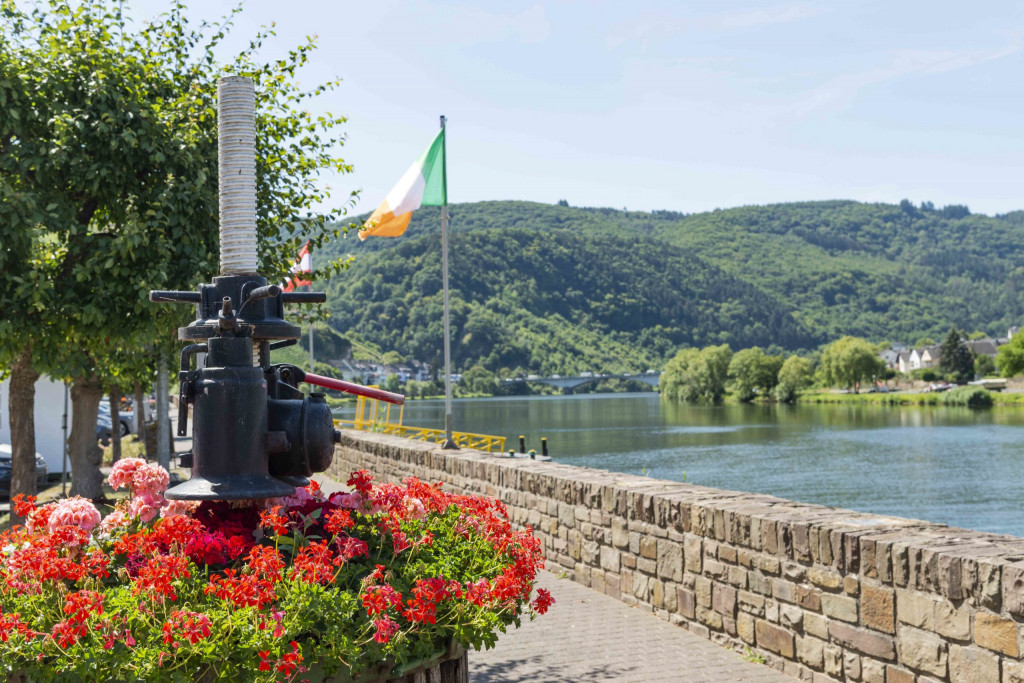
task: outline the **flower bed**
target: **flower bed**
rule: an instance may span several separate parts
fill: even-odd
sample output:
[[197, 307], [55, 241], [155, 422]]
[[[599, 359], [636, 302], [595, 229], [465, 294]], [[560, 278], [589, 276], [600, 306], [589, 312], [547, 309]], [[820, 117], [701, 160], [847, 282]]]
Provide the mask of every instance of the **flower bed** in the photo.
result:
[[18, 673], [32, 680], [291, 680], [308, 678], [398, 675], [455, 647], [490, 647], [509, 625], [519, 625], [522, 614], [543, 614], [553, 600], [542, 588], [530, 603], [535, 574], [542, 565], [540, 546], [529, 530], [513, 531], [502, 503], [482, 497], [453, 495], [411, 478], [403, 485], [374, 485], [366, 471], [351, 474], [350, 491], [326, 496], [315, 483], [284, 499], [242, 503], [168, 501], [162, 495], [169, 481], [166, 470], [135, 458], [117, 462], [108, 479], [114, 488], [127, 487], [131, 495], [104, 519], [90, 501], [75, 497], [44, 506], [16, 497], [14, 505], [27, 524], [0, 535], [0, 661], [9, 677]]

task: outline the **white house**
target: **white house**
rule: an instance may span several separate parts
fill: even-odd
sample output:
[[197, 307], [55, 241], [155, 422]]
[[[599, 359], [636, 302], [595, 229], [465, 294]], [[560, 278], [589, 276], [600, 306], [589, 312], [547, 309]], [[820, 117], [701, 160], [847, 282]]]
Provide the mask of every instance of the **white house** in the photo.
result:
[[897, 368], [899, 373], [904, 374], [908, 374], [911, 370], [911, 356], [912, 352], [906, 349], [903, 349], [899, 351], [897, 358]]
[[894, 369], [898, 366], [899, 352], [893, 348], [882, 350], [879, 355], [885, 363], [887, 368]]
[[926, 347], [920, 351], [920, 368], [930, 368], [938, 366], [940, 359], [941, 351], [941, 347], [939, 345]]

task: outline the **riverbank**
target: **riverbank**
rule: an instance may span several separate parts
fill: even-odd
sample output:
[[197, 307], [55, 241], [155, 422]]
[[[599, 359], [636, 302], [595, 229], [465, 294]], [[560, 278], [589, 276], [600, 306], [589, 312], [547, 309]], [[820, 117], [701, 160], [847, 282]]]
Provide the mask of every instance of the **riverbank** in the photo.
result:
[[[943, 392], [909, 392], [867, 393], [803, 392], [798, 397], [798, 402], [808, 404], [847, 404], [901, 406], [927, 406], [950, 405], [943, 399], [947, 394]], [[992, 406], [1011, 407], [1024, 407], [1024, 392], [987, 392], [991, 398]]]

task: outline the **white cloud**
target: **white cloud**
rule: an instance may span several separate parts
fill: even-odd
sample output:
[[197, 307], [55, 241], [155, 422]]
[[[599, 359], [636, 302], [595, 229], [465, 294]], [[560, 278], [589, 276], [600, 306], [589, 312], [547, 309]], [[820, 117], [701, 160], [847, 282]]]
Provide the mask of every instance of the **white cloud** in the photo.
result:
[[842, 74], [804, 94], [788, 109], [803, 111], [811, 111], [821, 107], [846, 104], [856, 98], [861, 91], [868, 87], [904, 77], [942, 73], [970, 67], [1011, 55], [1024, 49], [1024, 42], [1014, 40], [1001, 47], [985, 49], [945, 50], [897, 50], [890, 52], [888, 62], [880, 66], [858, 72]]

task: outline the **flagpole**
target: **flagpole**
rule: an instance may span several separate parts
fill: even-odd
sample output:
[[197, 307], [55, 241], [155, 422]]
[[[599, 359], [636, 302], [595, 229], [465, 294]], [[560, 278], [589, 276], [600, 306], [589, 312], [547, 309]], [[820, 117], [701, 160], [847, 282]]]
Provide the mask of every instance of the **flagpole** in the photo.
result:
[[[445, 398], [445, 431], [446, 439], [443, 445], [444, 449], [459, 449], [453, 438], [452, 423], [452, 413], [450, 333], [448, 266], [448, 250], [447, 241], [448, 219], [446, 169], [446, 140], [443, 140], [442, 173], [443, 200], [441, 210], [442, 273], [443, 291], [443, 319]], [[441, 114], [440, 119], [441, 130], [445, 129], [446, 117]]]

